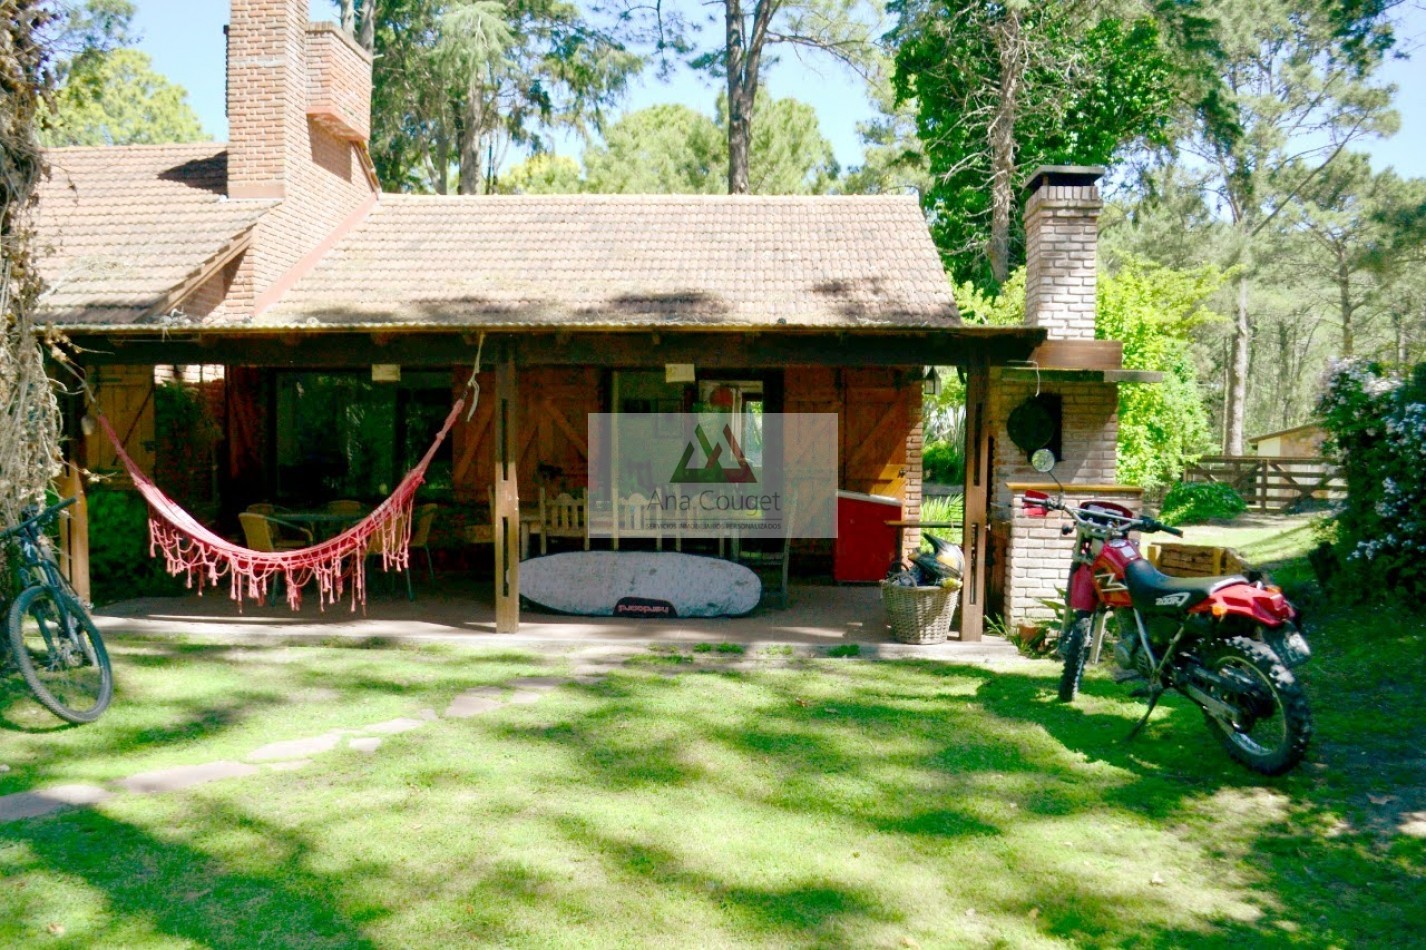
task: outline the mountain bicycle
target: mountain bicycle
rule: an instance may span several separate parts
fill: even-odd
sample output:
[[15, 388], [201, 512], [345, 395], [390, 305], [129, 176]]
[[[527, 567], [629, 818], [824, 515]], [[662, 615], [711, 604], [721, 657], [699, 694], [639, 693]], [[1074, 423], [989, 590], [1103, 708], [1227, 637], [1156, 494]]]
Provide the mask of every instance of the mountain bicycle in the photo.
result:
[[8, 607], [6, 629], [9, 657], [38, 701], [55, 715], [74, 724], [92, 723], [105, 711], [113, 696], [113, 680], [110, 659], [90, 614], [59, 571], [45, 527], [76, 499], [69, 499], [40, 510], [36, 505], [25, 510], [25, 521], [0, 533], [0, 543], [6, 546], [6, 559], [12, 564], [17, 595]]

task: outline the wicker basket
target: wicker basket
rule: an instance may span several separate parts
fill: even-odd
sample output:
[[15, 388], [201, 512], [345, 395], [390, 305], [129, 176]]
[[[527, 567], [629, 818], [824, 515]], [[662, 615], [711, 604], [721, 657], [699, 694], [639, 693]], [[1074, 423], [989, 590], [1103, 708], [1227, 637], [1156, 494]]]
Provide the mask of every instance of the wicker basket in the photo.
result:
[[927, 644], [944, 642], [947, 638], [952, 617], [958, 604], [960, 590], [948, 590], [939, 586], [923, 587], [907, 587], [883, 581], [881, 585], [882, 597], [894, 638], [899, 642], [911, 644]]

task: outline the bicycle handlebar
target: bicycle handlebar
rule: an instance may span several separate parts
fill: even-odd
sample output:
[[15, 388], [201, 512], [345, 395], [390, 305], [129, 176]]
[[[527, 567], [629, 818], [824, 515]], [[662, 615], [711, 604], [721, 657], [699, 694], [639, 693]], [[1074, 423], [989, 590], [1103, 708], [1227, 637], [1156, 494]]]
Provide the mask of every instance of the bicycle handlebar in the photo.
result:
[[57, 516], [59, 512], [77, 502], [77, 497], [72, 497], [61, 501], [42, 510], [10, 528], [0, 532], [0, 539], [4, 539], [19, 535], [31, 526], [43, 524]]

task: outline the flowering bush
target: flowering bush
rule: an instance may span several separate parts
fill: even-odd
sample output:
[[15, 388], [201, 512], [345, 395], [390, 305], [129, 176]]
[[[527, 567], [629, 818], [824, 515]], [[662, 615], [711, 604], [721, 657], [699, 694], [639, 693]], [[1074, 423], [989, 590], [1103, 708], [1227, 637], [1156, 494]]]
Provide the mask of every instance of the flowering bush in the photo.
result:
[[1336, 517], [1338, 550], [1349, 575], [1362, 582], [1362, 590], [1389, 588], [1411, 595], [1426, 595], [1426, 363], [1417, 367], [1410, 381], [1385, 372], [1375, 364], [1349, 360], [1332, 366], [1317, 408], [1330, 435], [1324, 449], [1339, 463], [1347, 485], [1348, 499]]

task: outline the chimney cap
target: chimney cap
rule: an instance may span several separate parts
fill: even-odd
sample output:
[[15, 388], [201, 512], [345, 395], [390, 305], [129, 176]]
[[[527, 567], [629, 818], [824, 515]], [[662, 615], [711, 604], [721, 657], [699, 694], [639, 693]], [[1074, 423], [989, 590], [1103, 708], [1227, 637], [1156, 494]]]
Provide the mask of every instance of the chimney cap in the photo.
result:
[[1091, 186], [1104, 176], [1107, 170], [1105, 166], [1099, 165], [1092, 166], [1070, 165], [1041, 165], [1028, 178], [1026, 191], [1032, 193], [1045, 186]]

